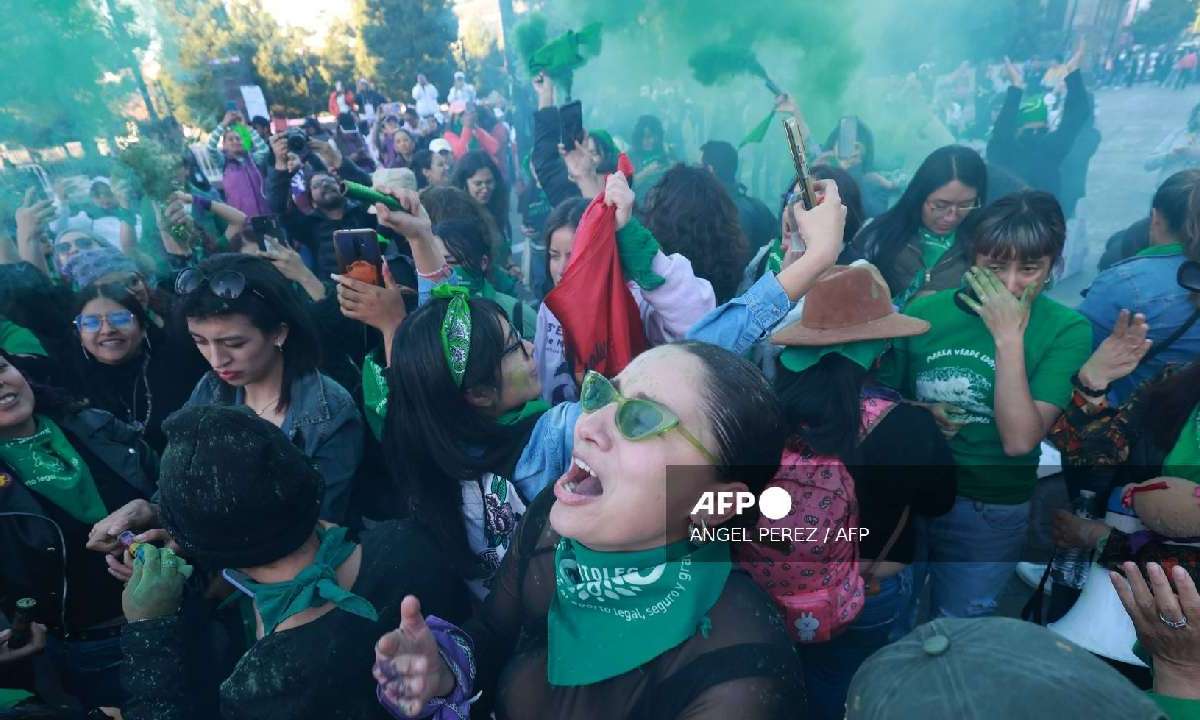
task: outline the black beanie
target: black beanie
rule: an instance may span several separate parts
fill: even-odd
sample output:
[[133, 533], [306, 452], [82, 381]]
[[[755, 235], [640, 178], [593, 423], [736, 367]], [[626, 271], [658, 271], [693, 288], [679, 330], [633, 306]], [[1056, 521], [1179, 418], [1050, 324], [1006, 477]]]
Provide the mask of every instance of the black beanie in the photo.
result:
[[321, 476], [303, 453], [278, 428], [243, 406], [210, 405], [184, 408], [170, 416], [162, 425], [169, 442], [162, 455], [159, 484], [162, 523], [184, 552], [223, 568], [255, 567], [279, 560], [299, 548], [313, 533], [318, 520], [324, 484]]

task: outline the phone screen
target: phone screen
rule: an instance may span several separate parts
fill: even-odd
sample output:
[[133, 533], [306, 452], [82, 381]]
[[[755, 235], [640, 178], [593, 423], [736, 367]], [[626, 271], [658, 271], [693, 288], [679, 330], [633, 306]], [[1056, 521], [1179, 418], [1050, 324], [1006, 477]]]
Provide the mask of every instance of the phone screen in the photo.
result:
[[573, 149], [576, 143], [583, 141], [584, 137], [582, 106], [580, 101], [575, 101], [560, 107], [559, 114], [561, 125], [561, 142], [567, 150]]
[[858, 141], [857, 134], [858, 126], [857, 119], [852, 116], [847, 116], [840, 119], [837, 146], [837, 154], [840, 159], [848, 159], [853, 156]]
[[382, 285], [382, 254], [374, 228], [337, 230], [333, 235], [335, 254], [339, 273], [372, 285]]

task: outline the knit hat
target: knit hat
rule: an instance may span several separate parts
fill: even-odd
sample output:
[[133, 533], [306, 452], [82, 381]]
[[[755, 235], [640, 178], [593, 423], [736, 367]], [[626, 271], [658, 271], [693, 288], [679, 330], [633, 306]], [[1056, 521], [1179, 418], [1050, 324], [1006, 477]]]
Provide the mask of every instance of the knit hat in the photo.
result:
[[78, 288], [82, 289], [91, 285], [104, 276], [115, 273], [138, 273], [138, 267], [129, 257], [110, 247], [100, 247], [95, 249], [78, 252], [70, 259], [62, 269], [62, 273]]
[[161, 515], [164, 526], [183, 550], [220, 567], [249, 568], [273, 562], [296, 550], [311, 536], [317, 523], [324, 489], [323, 479], [306, 457], [278, 428], [242, 406], [188, 406], [170, 416], [162, 425], [168, 441], [161, 460], [159, 484]]
[[1042, 626], [1009, 618], [943, 618], [921, 625], [902, 639], [874, 653], [860, 668], [849, 685], [846, 720], [881, 720], [923, 718], [1058, 720], [1063, 717], [1106, 717], [1127, 720], [1156, 720], [1167, 717], [1156, 704], [1116, 670], [1081, 648]]

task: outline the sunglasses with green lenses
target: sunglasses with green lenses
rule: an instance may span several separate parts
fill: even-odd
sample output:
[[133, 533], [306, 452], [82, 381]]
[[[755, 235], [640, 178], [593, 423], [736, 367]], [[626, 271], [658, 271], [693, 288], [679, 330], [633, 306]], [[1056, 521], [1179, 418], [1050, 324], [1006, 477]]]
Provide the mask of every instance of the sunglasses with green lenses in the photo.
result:
[[654, 401], [641, 398], [624, 398], [607, 378], [594, 371], [588, 371], [584, 377], [580, 393], [580, 405], [583, 412], [593, 413], [615, 402], [618, 406], [615, 416], [615, 423], [622, 436], [631, 441], [637, 441], [661, 435], [675, 429], [714, 465], [720, 465], [719, 460], [694, 435], [681, 425], [679, 418], [669, 409]]

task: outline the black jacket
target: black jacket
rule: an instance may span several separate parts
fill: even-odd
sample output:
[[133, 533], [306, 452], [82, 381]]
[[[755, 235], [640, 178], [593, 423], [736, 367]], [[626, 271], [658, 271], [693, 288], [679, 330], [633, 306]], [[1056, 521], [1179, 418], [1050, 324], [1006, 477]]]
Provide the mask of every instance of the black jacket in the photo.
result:
[[531, 154], [531, 164], [536, 174], [538, 183], [544, 192], [551, 208], [556, 207], [565, 200], [582, 196], [577, 185], [569, 179], [566, 166], [559, 152], [558, 148], [561, 138], [561, 124], [557, 107], [550, 107], [536, 111], [534, 118], [534, 136]]
[[[97, 564], [90, 574], [111, 581], [104, 573], [105, 562], [102, 556], [83, 547], [89, 527], [71, 518], [25, 486], [8, 468], [0, 467], [0, 549], [0, 609], [11, 618], [17, 599], [30, 596], [38, 601], [37, 621], [45, 624], [56, 634], [78, 630], [68, 612], [73, 597], [86, 603], [101, 602], [93, 596], [96, 588], [74, 587], [68, 578], [77, 576], [78, 563]], [[132, 428], [103, 411], [88, 408], [56, 420], [64, 433], [88, 463], [105, 506], [112, 511], [133, 499], [150, 497], [155, 490], [157, 479], [157, 458]], [[114, 582], [110, 588], [119, 599], [120, 587]]]
[[1057, 129], [1042, 135], [1018, 135], [1018, 113], [1023, 93], [1020, 88], [1010, 87], [993, 129], [986, 151], [987, 160], [1008, 170], [1023, 180], [1033, 189], [1059, 194], [1061, 186], [1061, 166], [1092, 113], [1092, 101], [1084, 85], [1080, 72], [1076, 70], [1066, 77], [1067, 90], [1061, 121]]

